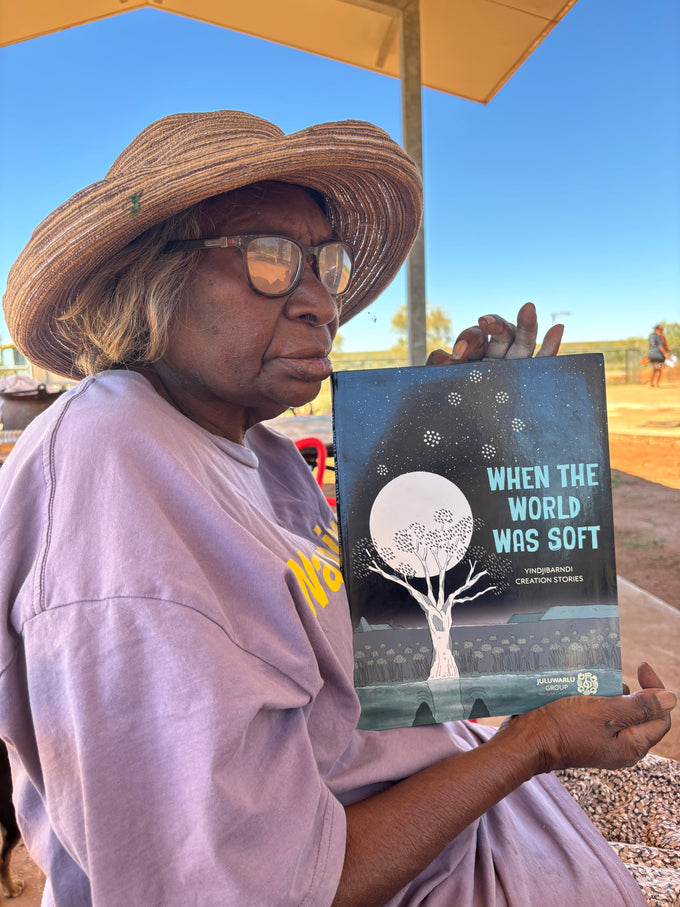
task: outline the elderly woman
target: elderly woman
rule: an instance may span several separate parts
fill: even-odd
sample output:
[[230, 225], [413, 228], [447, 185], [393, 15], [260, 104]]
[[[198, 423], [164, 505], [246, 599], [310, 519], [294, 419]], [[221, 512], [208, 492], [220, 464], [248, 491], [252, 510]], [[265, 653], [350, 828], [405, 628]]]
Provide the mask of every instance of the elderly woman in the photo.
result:
[[[296, 551], [312, 557], [320, 532], [332, 532], [333, 515], [293, 443], [260, 423], [314, 398], [331, 368], [329, 355], [338, 326], [369, 304], [396, 274], [414, 238], [421, 214], [421, 185], [415, 166], [386, 134], [365, 122], [327, 123], [287, 137], [271, 124], [239, 112], [173, 115], [146, 128], [119, 157], [105, 179], [75, 195], [40, 225], [11, 272], [4, 309], [16, 343], [30, 359], [53, 371], [83, 380], [28, 427], [1, 474], [0, 525], [2, 529], [0, 672], [0, 730], [10, 749], [20, 823], [28, 848], [47, 875], [44, 903], [63, 905], [326, 905], [330, 904], [645, 905], [637, 882], [551, 771], [574, 766], [632, 766], [666, 733], [675, 700], [648, 665], [640, 668], [641, 691], [620, 697], [563, 699], [509, 721], [497, 732], [464, 722], [373, 733], [356, 731], [358, 705], [352, 682], [351, 624], [340, 572], [332, 568], [328, 606], [312, 614], [287, 562]], [[490, 315], [437, 361], [494, 355], [530, 355], [536, 339], [535, 311], [526, 305], [515, 328]], [[542, 352], [556, 352], [560, 331], [552, 330]]]

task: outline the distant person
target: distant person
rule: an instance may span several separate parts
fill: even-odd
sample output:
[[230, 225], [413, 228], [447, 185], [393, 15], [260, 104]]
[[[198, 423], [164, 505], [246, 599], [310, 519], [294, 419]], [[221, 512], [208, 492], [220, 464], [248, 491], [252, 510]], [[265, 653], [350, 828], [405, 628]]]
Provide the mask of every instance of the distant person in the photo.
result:
[[649, 349], [647, 354], [649, 362], [652, 367], [652, 373], [650, 379], [650, 387], [658, 387], [663, 370], [665, 366], [666, 360], [670, 353], [663, 331], [663, 324], [657, 324], [654, 328], [652, 333], [649, 337]]

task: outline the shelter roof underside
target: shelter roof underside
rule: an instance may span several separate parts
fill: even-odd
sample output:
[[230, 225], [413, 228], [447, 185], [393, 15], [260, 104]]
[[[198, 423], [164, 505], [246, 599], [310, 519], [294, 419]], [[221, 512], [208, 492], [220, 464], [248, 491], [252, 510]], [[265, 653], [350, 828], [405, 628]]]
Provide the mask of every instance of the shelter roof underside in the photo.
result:
[[[255, 4], [225, 0], [69, 0], [2, 0], [0, 7], [0, 47], [136, 9], [148, 7], [185, 16], [394, 77], [400, 77], [399, 29], [391, 9], [401, 6], [405, 0], [259, 0]], [[489, 102], [577, 0], [420, 0], [422, 85], [482, 103]]]

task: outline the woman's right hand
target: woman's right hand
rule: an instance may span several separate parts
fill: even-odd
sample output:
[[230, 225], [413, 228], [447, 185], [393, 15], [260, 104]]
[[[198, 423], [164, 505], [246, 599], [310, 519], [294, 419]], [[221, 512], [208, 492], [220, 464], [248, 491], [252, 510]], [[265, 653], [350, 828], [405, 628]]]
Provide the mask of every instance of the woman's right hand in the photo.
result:
[[[533, 355], [538, 334], [538, 323], [535, 307], [532, 302], [527, 302], [519, 309], [516, 326], [499, 315], [487, 315], [479, 318], [477, 326], [467, 328], [459, 334], [451, 352], [438, 349], [429, 354], [426, 365], [445, 365], [487, 359], [508, 359], [529, 358]], [[555, 324], [546, 333], [537, 356], [556, 356], [559, 349], [564, 329], [562, 324]]]
[[641, 691], [616, 697], [578, 696], [555, 700], [535, 710], [508, 719], [493, 739], [499, 744], [529, 748], [536, 754], [536, 773], [571, 767], [585, 767], [615, 769], [636, 764], [670, 729], [670, 713], [677, 703], [677, 697], [666, 689], [650, 665], [643, 663], [637, 670]]

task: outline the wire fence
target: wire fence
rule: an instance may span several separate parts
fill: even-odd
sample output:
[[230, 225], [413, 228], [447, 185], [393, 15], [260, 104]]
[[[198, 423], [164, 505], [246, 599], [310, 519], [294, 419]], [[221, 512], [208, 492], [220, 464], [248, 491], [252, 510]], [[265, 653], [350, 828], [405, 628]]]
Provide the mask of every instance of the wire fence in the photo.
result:
[[[604, 344], [596, 351], [603, 354], [604, 360], [606, 382], [614, 384], [641, 384], [641, 360], [644, 354], [639, 348], [608, 347]], [[570, 354], [593, 352], [592, 348], [588, 349], [575, 349], [568, 349]]]
[[[611, 383], [624, 384], [639, 384], [641, 380], [641, 360], [644, 352], [637, 348], [625, 348], [618, 346], [599, 345], [596, 350], [591, 346], [582, 348], [570, 347], [564, 350], [564, 354], [577, 354], [597, 352], [602, 353], [604, 357], [606, 380]], [[334, 369], [338, 371], [389, 368], [409, 365], [406, 357], [383, 355], [359, 354], [356, 358], [344, 355], [334, 357]]]

